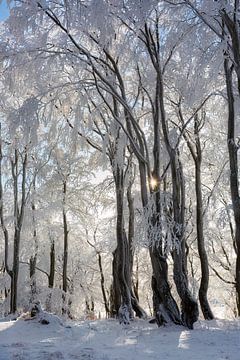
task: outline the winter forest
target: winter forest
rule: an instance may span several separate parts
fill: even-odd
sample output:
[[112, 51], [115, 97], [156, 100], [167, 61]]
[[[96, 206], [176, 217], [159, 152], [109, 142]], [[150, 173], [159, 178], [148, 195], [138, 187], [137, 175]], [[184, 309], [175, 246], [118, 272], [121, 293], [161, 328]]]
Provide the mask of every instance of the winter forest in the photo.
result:
[[[240, 147], [240, 0], [7, 0], [9, 15], [0, 22], [0, 298], [0, 317], [13, 321], [24, 315], [34, 319], [44, 314], [45, 323], [68, 321], [72, 323], [82, 321], [90, 326], [109, 326], [119, 332], [137, 326], [150, 327], [156, 337], [172, 328], [190, 335], [189, 329], [201, 327], [206, 330], [220, 318], [235, 329], [239, 329], [240, 303], [240, 196], [238, 151]], [[122, 359], [111, 355], [72, 357], [56, 352], [36, 359]], [[3, 355], [0, 359], [35, 359], [24, 354], [18, 357]], [[171, 353], [161, 359], [175, 359]], [[233, 356], [213, 359], [238, 359]], [[23, 326], [34, 326], [32, 321]]]

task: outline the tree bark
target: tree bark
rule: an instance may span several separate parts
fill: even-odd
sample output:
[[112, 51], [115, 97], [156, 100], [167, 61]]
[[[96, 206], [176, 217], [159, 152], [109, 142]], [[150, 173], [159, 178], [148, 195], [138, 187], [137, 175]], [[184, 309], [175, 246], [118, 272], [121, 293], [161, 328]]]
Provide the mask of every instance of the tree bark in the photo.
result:
[[67, 182], [68, 181], [64, 180], [63, 185], [63, 202], [62, 207], [63, 205], [62, 214], [63, 218], [64, 238], [64, 242], [63, 261], [63, 290], [66, 294], [67, 290], [67, 274], [68, 254], [68, 233], [69, 233], [67, 221], [66, 208], [66, 200], [67, 186]]
[[30, 276], [30, 286], [31, 290], [30, 303], [31, 305], [36, 299], [37, 290], [36, 275], [36, 270], [37, 254], [36, 254], [32, 256], [31, 256], [29, 264]]
[[204, 319], [209, 320], [213, 320], [214, 316], [212, 312], [208, 301], [207, 294], [209, 282], [209, 270], [207, 253], [205, 247], [204, 235], [203, 226], [203, 207], [202, 200], [201, 167], [201, 160], [199, 159], [195, 164], [195, 181], [196, 203], [197, 230], [198, 250], [201, 266], [201, 278], [199, 292], [199, 299]]
[[227, 57], [224, 62], [224, 66], [226, 82], [227, 89], [228, 105], [228, 133], [227, 138], [229, 158], [230, 168], [230, 185], [231, 197], [233, 209], [235, 224], [235, 240], [237, 253], [236, 266], [236, 295], [237, 303], [238, 315], [240, 315], [240, 200], [239, 191], [238, 168], [238, 147], [235, 142], [235, 120], [234, 99], [232, 79], [232, 72], [233, 68], [229, 66], [229, 62]]
[[21, 194], [20, 207], [19, 204], [19, 169], [18, 170], [19, 162], [19, 156], [18, 151], [19, 150], [15, 149], [14, 154], [14, 158], [11, 162], [12, 174], [13, 182], [14, 204], [14, 228], [13, 251], [13, 261], [11, 275], [11, 288], [10, 311], [11, 313], [15, 313], [17, 310], [17, 293], [18, 289], [17, 284], [18, 284], [19, 266], [19, 260], [20, 240], [21, 232], [23, 221], [26, 202], [26, 181], [27, 159], [27, 151], [25, 148], [22, 164]]
[[177, 150], [170, 144], [168, 127], [166, 118], [164, 102], [164, 93], [162, 73], [160, 68], [160, 64], [158, 64], [158, 79], [160, 91], [159, 92], [159, 103], [161, 115], [163, 136], [165, 144], [169, 157], [170, 161], [172, 185], [172, 195], [173, 213], [174, 227], [172, 236], [175, 238], [175, 248], [172, 253], [174, 264], [174, 279], [178, 293], [181, 299], [181, 315], [184, 326], [185, 325], [191, 329], [193, 328], [193, 324], [199, 317], [198, 305], [188, 289], [188, 279], [186, 271], [186, 254], [185, 250], [184, 227], [185, 226], [184, 219], [185, 203], [183, 177], [183, 173], [182, 168]]
[[[184, 207], [182, 203], [183, 199], [181, 196], [181, 188], [183, 177], [181, 166], [179, 164], [180, 161], [174, 149], [168, 147], [169, 151], [172, 179], [173, 213], [174, 226], [173, 235], [175, 238], [175, 247], [172, 253], [174, 264], [174, 281], [181, 300], [181, 315], [183, 324], [191, 329], [193, 328], [193, 323], [197, 321], [199, 314], [197, 301], [193, 297], [188, 287], [188, 278], [186, 270], [186, 254], [184, 235]], [[167, 144], [169, 147], [169, 142], [167, 138]]]
[[[68, 174], [67, 176], [63, 178], [62, 201], [62, 210], [63, 230], [64, 243], [63, 246], [63, 263], [62, 284], [62, 288], [63, 292], [62, 297], [63, 302], [62, 309], [62, 314], [66, 314], [68, 312], [66, 308], [67, 306], [67, 302], [66, 300], [68, 288], [68, 279], [67, 275], [68, 259], [68, 236], [69, 232], [67, 218], [66, 204], [67, 188], [67, 182]], [[64, 176], [63, 173], [62, 176]]]
[[101, 288], [104, 304], [106, 315], [106, 317], [109, 317], [110, 312], [108, 302], [106, 293], [105, 288], [105, 284], [104, 286], [105, 280], [102, 265], [102, 260], [100, 252], [97, 253], [98, 257], [98, 262], [100, 274], [101, 282]]
[[30, 285], [31, 291], [30, 302], [30, 306], [36, 299], [37, 290], [36, 275], [36, 267], [37, 261], [38, 243], [37, 235], [36, 220], [36, 209], [35, 202], [34, 198], [36, 189], [36, 176], [34, 176], [33, 183], [33, 190], [31, 206], [32, 210], [33, 233], [34, 250], [34, 254], [30, 258], [29, 264], [30, 276]]
[[[197, 237], [198, 251], [200, 260], [201, 270], [201, 278], [199, 292], [199, 300], [201, 308], [203, 315], [206, 320], [212, 320], [214, 317], [208, 301], [207, 295], [209, 283], [209, 269], [208, 258], [207, 253], [205, 247], [204, 230], [203, 223], [203, 205], [202, 188], [201, 173], [202, 155], [202, 151], [200, 139], [199, 135], [200, 129], [200, 125], [197, 113], [194, 118], [194, 141], [191, 139], [184, 132], [184, 137], [193, 159], [195, 168], [195, 183], [196, 205], [196, 217]], [[180, 105], [179, 106], [179, 114], [183, 126], [184, 123]]]
[[164, 325], [169, 322], [172, 322], [176, 324], [182, 324], [181, 318], [177, 304], [173, 297], [171, 293], [171, 289], [168, 280], [168, 267], [167, 260], [165, 256], [163, 256], [162, 252], [158, 246], [154, 245], [150, 250], [150, 253], [153, 270], [152, 280], [153, 300], [153, 305], [154, 315], [156, 319], [158, 326]]
[[116, 250], [118, 254], [116, 258], [116, 267], [118, 275], [118, 280], [121, 296], [121, 305], [118, 312], [119, 321], [122, 323], [128, 324], [131, 319], [133, 318], [133, 314], [131, 302], [131, 294], [126, 277], [126, 266], [130, 266], [127, 263], [128, 259], [126, 257], [126, 251], [128, 251], [128, 246], [127, 239], [124, 228], [123, 202], [124, 196], [124, 176], [123, 169], [120, 169], [118, 165], [116, 165], [115, 176], [116, 194], [117, 216], [116, 232], [117, 236], [117, 248]]
[[50, 253], [50, 268], [48, 280], [48, 287], [52, 289], [54, 287], [55, 271], [55, 243], [53, 239], [51, 240]]
[[117, 247], [113, 252], [112, 268], [112, 272], [113, 280], [110, 290], [110, 316], [113, 317], [117, 317], [121, 304], [121, 295], [120, 288], [118, 280], [118, 274], [117, 265], [120, 260], [118, 259], [119, 255], [119, 252]]
[[[142, 318], [146, 318], [147, 315], [140, 305], [139, 300], [135, 293], [134, 289], [133, 276], [134, 249], [134, 244], [133, 244], [135, 228], [134, 200], [132, 194], [132, 187], [134, 182], [134, 178], [135, 178], [134, 174], [130, 174], [129, 183], [127, 189], [127, 198], [129, 214], [128, 227], [128, 245], [126, 249], [126, 257], [128, 260], [126, 266], [126, 277], [131, 293], [131, 299], [132, 307], [137, 317]], [[130, 167], [132, 160], [130, 157]]]
[[55, 244], [54, 239], [51, 239], [50, 252], [50, 265], [48, 279], [48, 283], [49, 293], [46, 299], [46, 310], [49, 312], [51, 312], [51, 306], [52, 290], [54, 286], [55, 274]]

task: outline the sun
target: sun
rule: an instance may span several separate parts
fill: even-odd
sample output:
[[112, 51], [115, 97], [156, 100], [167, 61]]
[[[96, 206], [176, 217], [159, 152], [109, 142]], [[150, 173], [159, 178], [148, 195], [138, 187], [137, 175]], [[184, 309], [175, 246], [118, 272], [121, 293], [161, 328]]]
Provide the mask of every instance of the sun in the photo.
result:
[[151, 190], [156, 190], [157, 186], [158, 186], [158, 182], [156, 178], [152, 177], [151, 176], [150, 182], [150, 186]]

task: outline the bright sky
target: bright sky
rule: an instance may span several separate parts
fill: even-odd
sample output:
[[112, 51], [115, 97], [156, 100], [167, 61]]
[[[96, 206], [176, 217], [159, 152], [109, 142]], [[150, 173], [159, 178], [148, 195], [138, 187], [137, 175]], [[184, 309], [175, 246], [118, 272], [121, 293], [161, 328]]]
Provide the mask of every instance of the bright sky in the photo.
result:
[[6, 19], [4, 18], [8, 17], [9, 13], [8, 6], [7, 8], [6, 0], [2, 0], [4, 1], [0, 1], [0, 21]]

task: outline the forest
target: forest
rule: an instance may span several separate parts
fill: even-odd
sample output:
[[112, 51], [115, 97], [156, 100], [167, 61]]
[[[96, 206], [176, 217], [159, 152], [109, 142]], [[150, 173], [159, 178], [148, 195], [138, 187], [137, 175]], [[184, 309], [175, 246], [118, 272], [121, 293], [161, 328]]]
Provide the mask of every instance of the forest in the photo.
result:
[[148, 320], [156, 327], [173, 323], [191, 330], [199, 319], [212, 320], [221, 315], [223, 319], [232, 320], [240, 316], [240, 194], [239, 179], [240, 113], [240, 1], [235, 0], [8, 0], [9, 16], [0, 22], [0, 316], [17, 317], [39, 303], [44, 311], [72, 320], [113, 319], [127, 326], [136, 318]]

